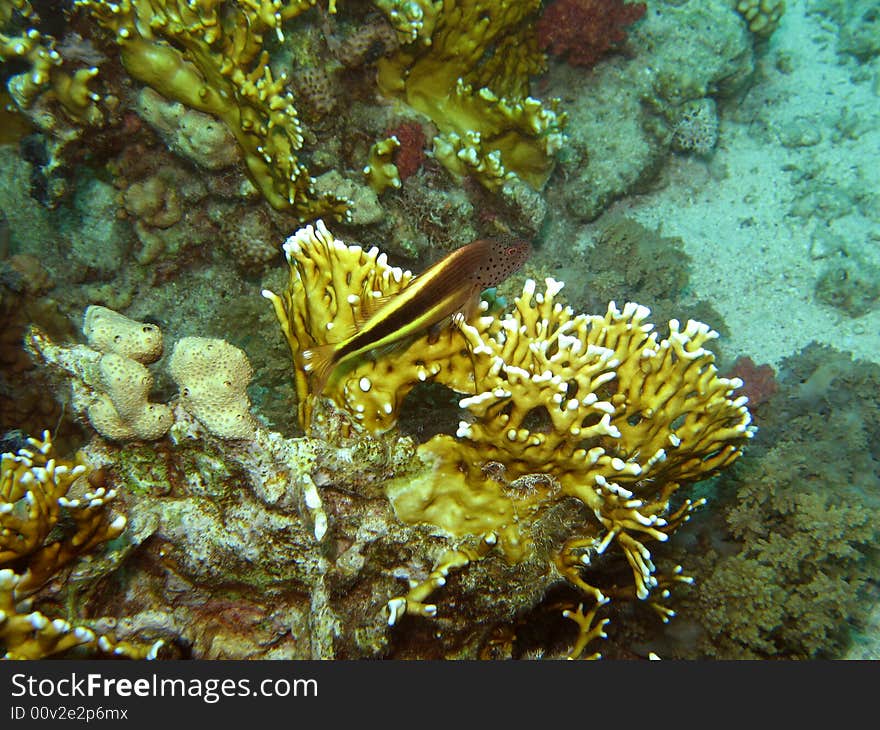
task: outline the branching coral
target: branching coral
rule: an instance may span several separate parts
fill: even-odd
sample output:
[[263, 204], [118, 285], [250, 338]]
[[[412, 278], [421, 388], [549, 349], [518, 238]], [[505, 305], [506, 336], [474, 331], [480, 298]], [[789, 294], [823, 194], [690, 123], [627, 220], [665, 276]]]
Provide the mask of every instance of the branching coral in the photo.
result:
[[[98, 74], [97, 67], [71, 68], [56, 48], [54, 39], [44, 35], [35, 27], [29, 27], [19, 35], [13, 36], [0, 32], [0, 62], [4, 63], [13, 59], [19, 60], [30, 66], [26, 72], [12, 76], [7, 83], [9, 94], [19, 108], [23, 110], [29, 109], [43, 92], [49, 91], [53, 101], [57, 101], [66, 114], [79, 123], [95, 125], [103, 122], [104, 116], [97, 104], [101, 97], [89, 86]], [[4, 25], [16, 12], [27, 21], [33, 20], [33, 12], [29, 3], [23, 0], [0, 3], [0, 26]], [[41, 127], [48, 130], [55, 126], [55, 120], [50, 113], [34, 117]]]
[[[739, 382], [718, 377], [709, 352], [703, 347], [714, 335], [706, 325], [691, 321], [685, 328], [672, 320], [670, 337], [661, 341], [645, 322], [649, 310], [632, 304], [618, 310], [612, 303], [604, 317], [576, 315], [554, 300], [561, 285], [548, 279], [546, 292], [536, 294], [534, 282], [528, 282], [512, 313], [500, 321], [488, 316], [461, 327], [472, 357], [478, 392], [460, 401], [470, 417], [459, 426], [457, 437], [437, 436], [419, 449], [439, 477], [399, 489], [392, 498], [399, 516], [406, 520], [430, 521], [458, 535], [476, 528], [498, 532], [500, 548], [514, 561], [530, 550], [529, 525], [554, 501], [573, 496], [591, 509], [602, 528], [571, 542], [561, 551], [556, 565], [567, 578], [600, 598], [602, 593], [580, 580], [578, 564], [588, 564], [583, 555], [604, 551], [614, 540], [619, 546], [633, 569], [636, 596], [645, 599], [656, 582], [646, 540], [664, 541], [697, 504], [686, 500], [678, 510], [670, 512], [670, 498], [682, 484], [696, 481], [730, 463], [740, 452], [739, 444], [750, 435], [745, 399], [729, 399]], [[489, 462], [503, 463], [509, 485], [486, 478], [485, 465]], [[528, 490], [510, 486], [536, 473], [548, 474], [552, 479], [528, 480]], [[448, 383], [462, 393], [467, 383]]]
[[563, 115], [557, 115], [554, 103], [547, 107], [529, 95], [529, 77], [544, 69], [543, 57], [538, 48], [531, 21], [540, 4], [537, 0], [519, 1], [447, 0], [434, 3], [379, 3], [380, 7], [390, 6], [389, 19], [400, 30], [401, 13], [418, 10], [419, 22], [408, 26], [414, 31], [400, 40], [406, 43], [393, 57], [379, 60], [378, 83], [384, 94], [400, 98], [434, 122], [441, 132], [434, 138], [434, 155], [456, 176], [472, 175], [490, 190], [499, 190], [508, 179], [519, 178], [535, 188], [542, 188], [552, 170], [554, 153], [562, 143]]
[[113, 41], [119, 46], [122, 63], [132, 77], [187, 107], [213, 115], [223, 121], [240, 146], [252, 181], [275, 209], [291, 209], [303, 218], [319, 214], [344, 215], [345, 202], [331, 197], [320, 198], [312, 191], [312, 180], [297, 155], [304, 143], [292, 95], [284, 89], [286, 77], [274, 78], [263, 42], [266, 33], [281, 35], [281, 24], [315, 4], [308, 0], [274, 1], [200, 0], [191, 3], [184, 0], [77, 0], [77, 4], [113, 34]]
[[547, 7], [537, 25], [539, 44], [542, 50], [549, 50], [552, 54], [565, 57], [570, 65], [591, 67], [627, 38], [625, 28], [643, 17], [646, 10], [646, 3], [628, 3], [621, 0], [556, 0]]
[[[530, 279], [504, 319], [479, 314], [438, 334], [425, 334], [397, 351], [358, 362], [332, 382], [325, 393], [367, 431], [381, 432], [394, 426], [404, 396], [418, 383], [429, 379], [468, 396], [459, 401], [466, 414], [455, 435], [437, 435], [418, 448], [422, 469], [385, 485], [398, 518], [410, 524], [431, 523], [463, 541], [477, 535], [515, 564], [535, 552], [543, 518], [556, 506], [573, 500], [594, 516], [554, 549], [553, 565], [560, 574], [600, 604], [610, 597], [647, 599], [659, 582], [646, 542], [665, 540], [703, 500], [671, 500], [680, 487], [715, 473], [740, 456], [742, 443], [752, 435], [744, 399], [731, 396], [742, 381], [719, 377], [706, 344], [718, 335], [702, 323], [670, 321], [670, 335], [662, 340], [647, 321], [648, 309], [631, 303], [619, 310], [612, 302], [604, 316], [577, 315], [556, 299], [563, 285], [549, 278], [542, 293]], [[404, 287], [412, 275], [389, 267], [378, 252], [343, 245], [320, 224], [300, 231], [284, 245], [292, 273], [289, 288], [281, 297], [267, 291], [295, 357], [305, 347], [329, 341], [352, 324], [364, 297], [392, 295]], [[613, 544], [630, 564], [633, 588], [587, 581], [583, 574]], [[432, 612], [427, 584], [388, 604], [395, 621], [411, 605], [423, 616]], [[591, 637], [593, 616], [580, 610], [571, 614]], [[306, 372], [297, 368], [297, 389], [308, 404]], [[678, 568], [665, 582], [687, 581]], [[650, 601], [664, 620], [671, 611]], [[466, 551], [467, 560], [454, 563], [457, 568], [476, 558]], [[301, 417], [308, 420], [309, 410], [301, 404]]]
[[[52, 455], [52, 442], [48, 431], [39, 439], [30, 439], [27, 448], [0, 456], [0, 566], [25, 565], [21, 574], [8, 567], [0, 568], [0, 644], [5, 659], [34, 659], [59, 654], [80, 645], [115, 654], [142, 658], [155, 655], [158, 645], [149, 648], [126, 643], [118, 644], [108, 635], [98, 635], [89, 628], [74, 626], [64, 619], [51, 620], [38, 611], [20, 610], [23, 599], [36, 591], [63, 567], [102, 544], [119, 536], [127, 524], [124, 516], [112, 516], [106, 505], [116, 496], [114, 491], [99, 487], [93, 490], [83, 485], [86, 466], [58, 462]], [[62, 522], [70, 523], [62, 529]]]
[[[20, 596], [36, 590], [52, 575], [72, 560], [120, 534], [127, 521], [121, 516], [110, 519], [104, 505], [116, 495], [101, 488], [94, 491], [86, 491], [78, 498], [71, 494], [72, 485], [86, 472], [85, 466], [61, 463], [52, 457], [52, 441], [47, 431], [41, 440], [30, 439], [29, 448], [21, 449], [17, 454], [3, 453], [0, 466], [0, 566], [27, 557], [27, 570], [16, 582], [16, 591]], [[68, 513], [74, 526], [73, 533], [67, 537], [47, 543], [47, 538], [59, 522], [63, 510]]]
[[378, 195], [390, 187], [395, 189], [401, 187], [401, 179], [398, 168], [394, 161], [395, 151], [399, 149], [400, 143], [396, 136], [391, 136], [375, 143], [370, 149], [368, 165], [364, 169], [364, 174], [369, 184]]
[[[875, 604], [873, 588], [880, 559], [880, 474], [877, 467], [877, 449], [880, 421], [877, 398], [880, 370], [876, 364], [851, 359], [851, 355], [813, 344], [782, 362], [774, 407], [762, 413], [762, 436], [748, 458], [722, 477], [718, 496], [732, 541], [722, 546], [718, 541], [726, 533], [717, 522], [703, 526], [711, 530], [699, 565], [697, 589], [686, 596], [680, 615], [703, 626], [704, 634], [690, 633], [699, 643], [680, 647], [680, 656], [712, 656], [725, 659], [762, 658], [810, 658], [839, 656]], [[830, 449], [835, 452], [835, 459], [824, 458]]]

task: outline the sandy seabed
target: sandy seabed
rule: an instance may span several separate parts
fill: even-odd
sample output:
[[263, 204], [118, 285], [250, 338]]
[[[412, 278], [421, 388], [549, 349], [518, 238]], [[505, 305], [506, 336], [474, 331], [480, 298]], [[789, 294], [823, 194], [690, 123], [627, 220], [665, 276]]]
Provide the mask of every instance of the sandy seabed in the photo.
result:
[[[856, 61], [841, 65], [832, 31], [822, 27], [819, 16], [808, 16], [803, 2], [791, 2], [765, 56], [761, 60], [756, 83], [736, 109], [723, 110], [718, 148], [711, 163], [691, 157], [676, 157], [666, 172], [669, 184], [661, 190], [622, 203], [643, 224], [661, 228], [663, 235], [681, 237], [695, 263], [691, 277], [694, 298], [710, 300], [723, 317], [730, 332], [723, 349], [733, 357], [748, 353], [756, 362], [776, 365], [814, 340], [852, 353], [855, 357], [880, 363], [880, 308], [855, 318], [816, 299], [816, 281], [835, 255], [818, 258], [811, 240], [823, 226], [875, 263], [880, 259], [880, 225], [853, 209], [852, 214], [824, 221], [820, 209], [807, 218], [790, 214], [794, 200], [810, 195], [810, 182], [802, 180], [804, 171], [821, 170], [816, 183], [842, 190], [862, 190], [868, 195], [880, 193], [880, 100], [876, 94], [878, 68], [855, 83]], [[784, 146], [782, 140], [792, 124], [818, 131], [819, 142], [808, 146]], [[854, 138], [839, 139], [843, 123], [855, 128]], [[779, 58], [786, 58], [790, 73], [783, 73], [776, 68]]]

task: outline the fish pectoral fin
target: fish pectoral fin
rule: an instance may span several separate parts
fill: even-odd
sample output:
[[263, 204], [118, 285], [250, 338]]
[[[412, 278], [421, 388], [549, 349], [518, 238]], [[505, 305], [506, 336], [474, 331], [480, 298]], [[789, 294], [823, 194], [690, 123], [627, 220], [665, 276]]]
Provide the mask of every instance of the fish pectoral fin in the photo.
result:
[[468, 322], [472, 319], [479, 313], [481, 300], [479, 291], [473, 296], [469, 297], [463, 307], [453, 314], [452, 318], [452, 322], [454, 326], [458, 327], [462, 324]]
[[315, 396], [321, 395], [336, 364], [335, 354], [337, 345], [330, 343], [316, 346], [302, 351], [299, 355], [300, 366], [309, 377], [310, 393]]
[[358, 312], [355, 317], [355, 325], [358, 331], [360, 330], [365, 323], [387, 304], [398, 296], [399, 292], [379, 296], [375, 296], [372, 291], [365, 287], [360, 298], [360, 307]]

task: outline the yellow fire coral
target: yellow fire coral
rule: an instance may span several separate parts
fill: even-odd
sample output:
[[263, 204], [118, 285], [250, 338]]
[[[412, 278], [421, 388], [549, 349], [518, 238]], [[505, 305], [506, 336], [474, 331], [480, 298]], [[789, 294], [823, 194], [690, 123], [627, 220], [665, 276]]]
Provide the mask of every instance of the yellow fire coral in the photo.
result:
[[[53, 574], [75, 558], [90, 551], [96, 546], [120, 535], [127, 521], [122, 515], [111, 519], [105, 505], [115, 497], [115, 491], [98, 488], [92, 491], [85, 489], [75, 498], [71, 493], [72, 487], [86, 471], [85, 466], [61, 463], [52, 457], [52, 442], [48, 432], [44, 432], [42, 439], [29, 439], [29, 447], [15, 453], [4, 453], [0, 461], [0, 566], [27, 558], [27, 570], [17, 581], [16, 591], [20, 596], [36, 590]], [[75, 527], [70, 536], [47, 543], [47, 539], [60, 520], [62, 511], [66, 511]]]
[[[646, 321], [649, 309], [632, 303], [618, 309], [612, 302], [604, 316], [577, 314], [556, 299], [563, 285], [549, 278], [543, 292], [529, 279], [510, 313], [501, 319], [481, 313], [442, 332], [425, 334], [393, 352], [361, 360], [331, 380], [324, 393], [368, 432], [388, 431], [396, 422], [404, 396], [419, 382], [431, 379], [467, 396], [459, 402], [465, 416], [455, 435], [438, 435], [418, 447], [419, 466], [386, 485], [386, 493], [401, 521], [436, 525], [454, 538], [467, 541], [477, 536], [485, 549], [462, 548], [437, 566], [436, 575], [388, 604], [392, 623], [409, 610], [429, 616], [437, 609], [424, 601], [442, 583], [449, 570], [458, 569], [496, 548], [512, 563], [528, 559], [547, 538], [540, 533], [543, 519], [558, 506], [579, 505], [583, 518], [553, 550], [552, 567], [601, 606], [611, 598], [649, 598], [653, 589], [688, 580], [677, 567], [669, 576], [658, 576], [647, 543], [665, 541], [702, 501], [684, 500], [672, 509], [670, 500], [680, 487], [707, 477], [735, 460], [753, 431], [744, 398], [732, 396], [742, 381], [719, 377], [712, 353], [704, 346], [718, 335], [703, 323], [670, 321], [670, 334], [662, 339]], [[291, 272], [289, 288], [280, 296], [264, 291], [273, 304], [295, 358], [305, 348], [333, 340], [353, 325], [364, 297], [387, 296], [405, 287], [412, 274], [388, 266], [384, 255], [338, 242], [321, 223], [298, 231], [284, 246]], [[618, 549], [632, 567], [633, 587], [588, 582], [583, 575], [608, 549]], [[580, 607], [567, 613], [583, 630], [578, 652], [603, 631], [594, 612]], [[298, 364], [296, 378], [305, 427], [309, 416], [306, 374]], [[672, 613], [657, 602], [649, 601], [665, 621]]]
[[[284, 251], [289, 265], [290, 277], [287, 289], [279, 295], [266, 290], [261, 293], [272, 302], [295, 361], [301, 351], [313, 346], [341, 340], [354, 331], [363, 305], [362, 296], [385, 296], [399, 292], [413, 279], [412, 272], [388, 265], [387, 256], [375, 247], [366, 252], [360, 246], [348, 246], [333, 237], [321, 220], [314, 226], [303, 227], [285, 242]], [[416, 384], [436, 377], [441, 367], [471, 371], [467, 358], [454, 357], [464, 349], [465, 343], [456, 330], [448, 328], [433, 338], [421, 338], [410, 345], [396, 349], [392, 357], [367, 360], [337, 368], [323, 392], [370, 433], [386, 432], [395, 425], [404, 399]], [[308, 430], [310, 423], [308, 375], [299, 367], [295, 371], [300, 423]], [[460, 372], [457, 377], [466, 378], [466, 372]]]
[[252, 181], [275, 209], [291, 209], [302, 218], [323, 214], [344, 215], [345, 202], [331, 197], [321, 198], [314, 194], [308, 171], [296, 156], [304, 143], [292, 95], [285, 90], [286, 77], [274, 78], [263, 42], [266, 32], [281, 36], [281, 24], [312, 6], [315, 0], [196, 0], [77, 0], [76, 5], [86, 9], [102, 26], [112, 32], [114, 42], [119, 46], [122, 63], [132, 77], [185, 106], [213, 115], [224, 122], [240, 146]]
[[561, 147], [564, 116], [555, 112], [555, 102], [547, 107], [529, 95], [529, 77], [544, 70], [544, 58], [538, 48], [532, 21], [540, 6], [540, 0], [443, 0], [439, 2], [402, 3], [379, 2], [405, 44], [392, 58], [379, 60], [378, 83], [384, 94], [401, 99], [431, 119], [441, 132], [434, 139], [434, 153], [446, 168], [459, 177], [471, 174], [490, 190], [498, 190], [508, 179], [517, 178], [540, 190], [553, 170], [552, 154]]
[[[18, 573], [6, 566], [0, 570], [0, 656], [4, 659], [37, 659], [60, 654], [78, 646], [128, 658], [154, 658], [163, 641], [147, 645], [115, 641], [110, 635], [100, 635], [85, 626], [75, 626], [63, 619], [50, 619], [38, 611], [23, 610], [24, 601], [67, 564], [120, 535], [126, 524], [125, 516], [113, 516], [106, 506], [115, 496], [115, 491], [101, 487], [91, 490], [85, 480], [86, 466], [59, 462], [53, 457], [51, 435], [46, 430], [40, 439], [28, 439], [28, 446], [15, 453], [4, 453], [0, 459], [0, 566], [24, 563], [24, 572]], [[62, 529], [62, 522], [70, 522], [69, 526]]]
[[[96, 125], [103, 121], [103, 114], [96, 104], [101, 98], [88, 85], [98, 75], [98, 69], [93, 67], [79, 68], [75, 70], [64, 67], [65, 61], [56, 49], [54, 39], [43, 35], [35, 27], [29, 27], [21, 35], [11, 36], [0, 32], [0, 62], [4, 63], [12, 59], [19, 59], [29, 66], [26, 72], [14, 75], [9, 79], [7, 86], [10, 96], [20, 109], [28, 109], [40, 94], [48, 90], [69, 116], [80, 123]], [[0, 25], [4, 25], [16, 12], [23, 18], [31, 20], [34, 12], [27, 0], [3, 0], [0, 4]], [[44, 129], [52, 126], [51, 115], [38, 115], [36, 119]]]
[[[521, 559], [529, 549], [531, 524], [554, 502], [572, 496], [584, 504], [599, 521], [594, 532], [567, 545], [556, 563], [562, 573], [586, 590], [575, 566], [591, 551], [602, 552], [615, 540], [633, 568], [637, 596], [645, 599], [656, 581], [644, 540], [665, 540], [695, 506], [686, 500], [678, 512], [668, 515], [669, 499], [681, 484], [696, 481], [731, 463], [740, 453], [740, 443], [751, 435], [745, 399], [729, 399], [740, 382], [719, 377], [704, 344], [717, 335], [705, 325], [691, 321], [684, 329], [673, 319], [669, 338], [660, 340], [646, 321], [648, 309], [631, 303], [620, 310], [612, 303], [604, 317], [576, 314], [555, 300], [562, 284], [548, 278], [545, 292], [536, 292], [535, 282], [528, 280], [511, 313], [502, 319], [482, 317], [461, 327], [476, 374], [477, 392], [459, 401], [467, 416], [455, 436], [437, 436], [419, 448], [424, 458], [435, 466], [430, 478], [396, 490], [392, 498], [399, 516], [408, 521], [430, 521], [457, 535], [490, 530], [498, 534], [500, 547], [513, 560]], [[504, 477], [486, 473], [486, 464], [502, 464]], [[470, 383], [453, 382], [450, 387], [465, 393]]]
[[400, 143], [395, 135], [372, 144], [369, 154], [369, 161], [363, 172], [369, 184], [378, 195], [390, 187], [395, 189], [402, 187], [398, 169], [393, 160], [394, 153], [400, 147]]

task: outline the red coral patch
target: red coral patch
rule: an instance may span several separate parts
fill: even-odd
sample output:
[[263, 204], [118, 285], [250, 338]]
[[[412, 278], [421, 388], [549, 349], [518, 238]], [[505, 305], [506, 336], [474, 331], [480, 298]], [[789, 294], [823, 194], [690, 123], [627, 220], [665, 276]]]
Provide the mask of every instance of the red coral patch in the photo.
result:
[[625, 28], [643, 17], [646, 11], [646, 3], [625, 3], [621, 0], [557, 0], [547, 7], [537, 24], [538, 41], [541, 49], [557, 56], [565, 56], [570, 65], [591, 67], [602, 57], [626, 39]]
[[734, 363], [728, 377], [739, 377], [744, 383], [743, 387], [737, 393], [749, 397], [749, 406], [755, 407], [769, 400], [778, 390], [778, 384], [776, 380], [776, 374], [772, 366], [765, 364], [758, 366], [749, 356], [740, 356]]
[[418, 170], [424, 162], [426, 157], [425, 150], [426, 136], [422, 127], [419, 123], [410, 121], [402, 123], [387, 132], [388, 136], [394, 136], [399, 140], [399, 145], [394, 154], [394, 162], [397, 167], [400, 180], [404, 181]]

